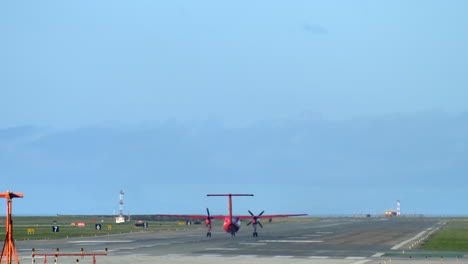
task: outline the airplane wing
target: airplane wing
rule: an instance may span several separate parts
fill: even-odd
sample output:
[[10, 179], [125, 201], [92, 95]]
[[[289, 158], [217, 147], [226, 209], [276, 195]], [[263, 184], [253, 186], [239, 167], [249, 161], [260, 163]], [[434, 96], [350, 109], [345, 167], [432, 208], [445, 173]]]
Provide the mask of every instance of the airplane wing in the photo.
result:
[[[305, 216], [309, 214], [279, 214], [277, 215], [264, 215], [256, 216], [254, 217], [261, 218], [269, 218], [284, 217], [301, 216]], [[252, 219], [253, 216], [235, 216], [241, 219]]]
[[262, 215], [258, 217], [261, 218], [268, 218], [283, 217], [299, 216], [305, 216], [309, 214], [283, 214], [281, 215]]
[[[207, 217], [207, 215], [176, 215], [160, 214], [156, 214], [156, 216], [164, 216], [178, 218], [183, 218], [200, 219], [206, 219]], [[226, 217], [224, 216], [208, 216], [212, 219], [223, 219]]]

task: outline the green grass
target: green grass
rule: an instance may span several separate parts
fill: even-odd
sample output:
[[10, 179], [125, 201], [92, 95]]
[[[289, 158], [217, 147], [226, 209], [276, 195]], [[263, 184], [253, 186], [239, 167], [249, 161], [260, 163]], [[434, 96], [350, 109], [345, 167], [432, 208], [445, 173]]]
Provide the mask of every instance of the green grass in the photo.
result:
[[[116, 224], [113, 218], [109, 217], [75, 216], [42, 216], [38, 217], [28, 216], [13, 216], [13, 238], [16, 240], [33, 240], [56, 239], [72, 237], [84, 237], [105, 235], [125, 233], [136, 232], [142, 232], [168, 230], [193, 229], [200, 228], [204, 228], [204, 225], [193, 225], [191, 226], [181, 225], [174, 221], [148, 221], [148, 228], [135, 227], [134, 224], [138, 221], [129, 221], [125, 223]], [[5, 217], [0, 217], [0, 238], [4, 238], [5, 234]], [[70, 224], [79, 222], [85, 222], [87, 226], [73, 226]], [[59, 226], [59, 232], [52, 232], [52, 226]], [[95, 224], [101, 224], [102, 230], [96, 230]], [[34, 234], [28, 234], [28, 229], [35, 229]], [[110, 228], [107, 226], [113, 226]]]
[[[206, 232], [204, 220], [201, 220], [201, 224], [188, 226], [179, 224], [176, 219], [160, 217], [155, 220], [145, 220], [148, 224], [148, 228], [135, 227], [134, 225], [140, 216], [135, 216], [134, 219], [125, 223], [116, 224], [113, 218], [109, 216], [13, 216], [13, 238], [16, 240], [41, 240], [56, 239], [76, 237], [85, 237], [137, 232], [165, 231], [168, 230], [191, 230], [195, 229], [200, 230], [200, 234]], [[286, 222], [319, 220], [317, 218], [279, 218], [274, 220], [272, 224]], [[0, 239], [3, 239], [5, 235], [5, 217], [0, 217]], [[218, 229], [222, 228], [223, 220], [215, 220], [213, 223], [213, 228]], [[79, 222], [86, 222], [86, 226], [73, 226], [70, 224]], [[52, 232], [52, 226], [59, 226], [59, 232]], [[94, 224], [101, 224], [102, 230], [96, 230]], [[154, 216], [141, 216], [141, 218], [154, 219]], [[34, 234], [28, 234], [28, 229], [35, 229]], [[262, 225], [269, 225], [268, 220], [264, 219]], [[112, 229], [107, 229], [110, 224]]]
[[427, 242], [423, 245], [422, 249], [427, 250], [457, 251], [468, 251], [468, 221], [458, 220], [449, 222], [442, 230], [437, 233]]

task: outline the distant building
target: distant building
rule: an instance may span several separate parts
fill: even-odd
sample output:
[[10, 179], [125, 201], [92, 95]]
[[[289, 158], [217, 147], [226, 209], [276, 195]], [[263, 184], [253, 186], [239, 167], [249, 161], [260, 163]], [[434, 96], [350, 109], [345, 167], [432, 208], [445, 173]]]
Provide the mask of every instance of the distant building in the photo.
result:
[[385, 212], [385, 217], [389, 217], [398, 216], [398, 214], [396, 210], [388, 210], [386, 211]]

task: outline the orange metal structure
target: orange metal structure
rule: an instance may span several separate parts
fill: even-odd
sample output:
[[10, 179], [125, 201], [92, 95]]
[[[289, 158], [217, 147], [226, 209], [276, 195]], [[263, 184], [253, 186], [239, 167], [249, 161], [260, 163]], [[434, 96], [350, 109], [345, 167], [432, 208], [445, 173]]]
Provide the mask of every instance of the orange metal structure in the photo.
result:
[[[44, 264], [48, 264], [47, 257], [48, 256], [55, 256], [54, 263], [58, 263], [58, 257], [61, 256], [82, 256], [80, 257], [89, 256], [93, 256], [93, 264], [96, 264], [96, 256], [107, 256], [108, 254], [108, 249], [106, 248], [104, 252], [105, 253], [85, 253], [83, 248], [81, 248], [81, 252], [79, 253], [59, 253], [59, 248], [57, 248], [56, 253], [36, 253], [34, 247], [32, 250], [32, 260], [34, 264], [35, 262], [35, 257], [38, 256], [44, 256]], [[78, 258], [76, 263], [80, 263], [79, 262]]]
[[2, 253], [0, 256], [0, 264], [6, 263], [11, 264], [13, 257], [16, 264], [20, 264], [18, 257], [17, 251], [14, 243], [13, 236], [12, 208], [12, 198], [23, 198], [23, 193], [13, 193], [9, 191], [5, 193], [0, 193], [0, 197], [5, 198], [7, 202], [7, 206], [6, 223], [5, 222], [6, 230], [6, 235]]

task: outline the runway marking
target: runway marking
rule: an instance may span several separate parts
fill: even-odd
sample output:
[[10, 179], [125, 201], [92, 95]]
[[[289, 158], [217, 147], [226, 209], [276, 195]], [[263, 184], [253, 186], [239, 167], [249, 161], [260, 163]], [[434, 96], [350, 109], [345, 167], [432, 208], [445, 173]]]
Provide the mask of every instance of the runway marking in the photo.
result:
[[204, 250], [217, 250], [228, 251], [232, 251], [239, 250], [239, 248], [207, 248]]
[[222, 255], [218, 254], [203, 254], [200, 256], [205, 257], [219, 257]]
[[144, 245], [138, 246], [141, 248], [148, 248], [152, 247], [163, 246], [170, 245], [170, 243], [155, 243], [157, 244]]
[[278, 256], [274, 256], [274, 258], [292, 258], [295, 256], [290, 256], [276, 255]]
[[117, 248], [120, 250], [133, 250], [137, 248], [138, 247], [126, 247], [122, 248]]
[[391, 250], [395, 250], [399, 249], [406, 244], [423, 236], [427, 231], [423, 231], [421, 232], [412, 238], [411, 238], [400, 243], [392, 247]]
[[327, 256], [311, 256], [308, 258], [313, 259], [327, 259], [331, 257]]
[[161, 256], [172, 257], [177, 257], [186, 256], [186, 254], [165, 254], [167, 255], [163, 255]]
[[260, 240], [260, 242], [269, 242], [286, 243], [321, 243], [324, 241], [320, 240]]
[[256, 255], [239, 255], [236, 257], [243, 258], [255, 258], [258, 256]]
[[372, 261], [370, 260], [364, 259], [366, 260], [362, 260], [351, 263], [352, 264], [362, 264]]
[[240, 245], [255, 246], [267, 245], [267, 243], [239, 243]]
[[101, 241], [93, 241], [84, 240], [80, 241], [70, 241], [66, 243], [73, 243], [77, 244], [82, 243], [127, 243], [135, 241], [133, 240], [117, 240]]
[[361, 260], [366, 258], [367, 257], [363, 257], [349, 256], [351, 257], [347, 257], [344, 259], [355, 260]]
[[370, 257], [380, 257], [384, 255], [386, 253], [375, 253], [375, 254]]
[[332, 234], [335, 232], [328, 232], [322, 231], [324, 232], [315, 232], [318, 234]]

